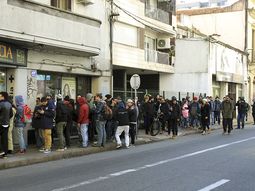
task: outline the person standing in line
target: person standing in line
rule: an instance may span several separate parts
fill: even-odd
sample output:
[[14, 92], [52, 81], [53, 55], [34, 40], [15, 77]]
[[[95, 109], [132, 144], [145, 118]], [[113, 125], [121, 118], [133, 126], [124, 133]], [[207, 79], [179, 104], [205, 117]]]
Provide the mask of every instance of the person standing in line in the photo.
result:
[[183, 126], [184, 128], [188, 128], [189, 126], [189, 105], [187, 100], [185, 99], [183, 104], [182, 107], [182, 112], [183, 122]]
[[223, 124], [223, 134], [227, 134], [226, 133], [228, 129], [228, 134], [230, 134], [232, 129], [232, 122], [234, 106], [231, 100], [230, 101], [230, 97], [227, 95], [222, 103], [222, 107], [221, 110], [222, 108]]
[[72, 105], [72, 102], [69, 96], [65, 96], [64, 99], [64, 104], [66, 107], [68, 112], [67, 113], [67, 123], [64, 129], [64, 130], [65, 144], [66, 142], [65, 148], [71, 147], [70, 146], [70, 135], [73, 124], [73, 119], [74, 105]]
[[253, 100], [252, 109], [253, 123], [254, 126], [255, 124], [255, 97]]
[[32, 122], [32, 126], [35, 130], [36, 147], [39, 149], [43, 150], [44, 141], [42, 129], [41, 122], [41, 116], [39, 112], [37, 111], [41, 109], [41, 99], [42, 98], [38, 97], [36, 99], [36, 105], [33, 112]]
[[170, 138], [174, 138], [173, 139], [177, 137], [178, 133], [178, 122], [180, 121], [181, 115], [181, 110], [179, 104], [177, 102], [177, 98], [174, 96], [173, 95], [171, 101], [170, 105], [170, 108], [169, 108], [171, 115], [170, 113], [169, 126], [169, 132], [167, 133], [170, 133], [170, 129], [172, 129], [172, 137]]
[[145, 95], [144, 98], [144, 102], [142, 106], [142, 109], [144, 117], [144, 121], [145, 133], [148, 134], [149, 134], [151, 124], [153, 123], [154, 109], [154, 104], [152, 100], [152, 96], [150, 95]]
[[220, 113], [221, 115], [220, 111], [221, 107], [221, 102], [218, 96], [216, 96], [215, 100], [214, 103], [215, 101], [214, 114], [214, 120], [216, 123], [216, 120], [219, 126], [220, 124], [220, 115], [221, 117]]
[[43, 152], [46, 154], [50, 153], [51, 152], [52, 142], [52, 135], [51, 137], [53, 125], [53, 121], [55, 114], [55, 106], [53, 100], [47, 100], [46, 97], [42, 97], [41, 100], [41, 108], [36, 112], [39, 112], [41, 116], [41, 124], [43, 131], [44, 144], [44, 148]]
[[137, 127], [137, 120], [138, 114], [137, 112], [138, 110], [135, 105], [133, 101], [134, 100], [128, 99], [127, 101], [127, 105], [129, 120], [129, 134], [131, 138], [131, 145], [134, 146], [135, 142], [136, 131]]
[[89, 142], [93, 143], [95, 140], [96, 125], [95, 118], [93, 111], [94, 105], [94, 97], [92, 93], [88, 93], [86, 94], [86, 98], [89, 108], [89, 117], [90, 121], [88, 129], [88, 136]]
[[104, 147], [106, 143], [106, 132], [105, 127], [106, 121], [103, 116], [104, 109], [104, 105], [106, 104], [102, 99], [102, 95], [101, 93], [97, 93], [95, 97], [95, 105], [92, 111], [94, 114], [96, 124], [97, 138], [97, 143], [92, 146], [99, 147]]
[[6, 92], [0, 92], [0, 133], [1, 147], [2, 151], [0, 154], [1, 157], [6, 158], [8, 153], [8, 131], [10, 123], [10, 118], [13, 117], [12, 109], [12, 105], [9, 103], [8, 98], [8, 93]]
[[125, 144], [126, 148], [129, 148], [129, 126], [130, 124], [128, 112], [127, 108], [124, 105], [120, 104], [118, 105], [117, 114], [117, 118], [118, 124], [117, 129], [115, 135], [115, 139], [116, 137], [117, 144], [116, 148], [118, 149], [122, 147], [122, 143], [120, 137], [120, 136], [124, 130], [125, 134]]
[[64, 151], [65, 144], [64, 143], [64, 130], [67, 123], [68, 108], [67, 107], [62, 100], [62, 96], [63, 95], [59, 94], [57, 96], [56, 112], [56, 116], [55, 120], [56, 124], [58, 139], [59, 137], [59, 142], [57, 151]]
[[245, 101], [243, 97], [239, 97], [239, 99], [235, 106], [237, 106], [238, 111], [237, 122], [237, 129], [240, 129], [241, 124], [242, 125], [242, 129], [244, 129], [245, 121], [245, 116], [248, 109], [247, 103]]
[[88, 134], [89, 118], [89, 107], [87, 103], [87, 100], [83, 97], [81, 97], [77, 100], [80, 106], [79, 114], [77, 124], [80, 129], [81, 134], [82, 138], [82, 147], [84, 148], [88, 147]]
[[210, 126], [209, 128], [210, 120], [209, 121], [210, 117], [210, 106], [207, 99], [203, 99], [203, 102], [201, 106], [201, 122], [202, 128], [203, 130], [202, 135], [205, 135], [206, 131], [206, 127], [207, 129], [209, 134], [210, 130]]
[[26, 150], [26, 147], [24, 139], [24, 129], [26, 125], [24, 119], [24, 100], [22, 96], [21, 95], [17, 95], [16, 97], [15, 95], [15, 101], [17, 109], [17, 111], [15, 117], [15, 127], [17, 128], [19, 141], [19, 145], [20, 149], [19, 153], [21, 154], [25, 154]]
[[14, 150], [13, 141], [13, 132], [14, 124], [14, 120], [17, 110], [16, 106], [12, 103], [11, 102], [12, 106], [12, 109], [13, 115], [10, 119], [10, 125], [8, 131], [8, 154], [13, 154]]

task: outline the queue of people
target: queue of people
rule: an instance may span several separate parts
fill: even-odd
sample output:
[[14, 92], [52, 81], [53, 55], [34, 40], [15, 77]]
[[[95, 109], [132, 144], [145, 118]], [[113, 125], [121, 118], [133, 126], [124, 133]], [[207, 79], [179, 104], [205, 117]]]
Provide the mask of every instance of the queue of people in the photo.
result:
[[[108, 94], [104, 97], [99, 93], [95, 95], [89, 93], [85, 96], [78, 95], [75, 101], [68, 96], [64, 97], [60, 94], [56, 96], [56, 102], [50, 95], [36, 99], [36, 105], [33, 111], [25, 104], [22, 95], [15, 96], [14, 103], [10, 103], [7, 92], [0, 92], [0, 135], [2, 152], [0, 153], [0, 157], [6, 158], [8, 154], [14, 153], [14, 149], [12, 137], [13, 128], [17, 128], [19, 144], [19, 154], [25, 154], [27, 150], [27, 146], [24, 140], [24, 128], [30, 123], [35, 130], [36, 145], [40, 152], [47, 154], [52, 152], [53, 138], [53, 129], [55, 128], [58, 139], [56, 146], [56, 151], [63, 152], [71, 146], [70, 139], [70, 130], [76, 125], [81, 144], [80, 147], [86, 148], [90, 145], [94, 147], [105, 147], [107, 142], [115, 141], [117, 150], [125, 145], [125, 148], [135, 145], [135, 140], [137, 129], [137, 122], [143, 118], [145, 133], [149, 134], [154, 117], [158, 116], [161, 123], [161, 134], [165, 131], [167, 126], [167, 134], [174, 138], [178, 137], [178, 127], [189, 128], [201, 128], [203, 135], [210, 132], [210, 126], [216, 123], [220, 125], [222, 115], [223, 121], [223, 134], [230, 134], [233, 127], [233, 121], [234, 111], [237, 107], [238, 114], [237, 119], [237, 129], [244, 128], [245, 120], [249, 106], [241, 96], [236, 103], [228, 96], [225, 96], [222, 103], [218, 96], [214, 99], [211, 97], [202, 98], [195, 97], [191, 100], [187, 97], [179, 102], [174, 95], [170, 100], [159, 95], [155, 99], [150, 95], [144, 95], [144, 101], [139, 102], [129, 99], [125, 102], [119, 97], [114, 98]], [[252, 104], [252, 111], [253, 115], [255, 119], [255, 104]], [[120, 141], [122, 137], [125, 141]]]

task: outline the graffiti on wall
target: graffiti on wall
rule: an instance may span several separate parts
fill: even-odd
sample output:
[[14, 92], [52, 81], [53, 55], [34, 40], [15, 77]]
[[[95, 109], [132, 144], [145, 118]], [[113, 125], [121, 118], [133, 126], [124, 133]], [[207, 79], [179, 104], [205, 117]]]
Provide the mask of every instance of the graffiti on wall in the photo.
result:
[[33, 75], [33, 71], [32, 71], [28, 73], [27, 80], [27, 96], [28, 102], [35, 102], [37, 94], [37, 83], [36, 76]]

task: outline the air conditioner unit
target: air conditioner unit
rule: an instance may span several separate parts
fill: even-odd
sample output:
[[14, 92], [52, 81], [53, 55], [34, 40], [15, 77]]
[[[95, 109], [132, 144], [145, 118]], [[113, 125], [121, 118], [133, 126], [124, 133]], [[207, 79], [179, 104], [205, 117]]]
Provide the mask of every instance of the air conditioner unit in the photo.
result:
[[157, 39], [157, 49], [170, 49], [171, 45], [170, 47], [170, 38], [165, 38], [163, 39]]
[[76, 0], [77, 2], [77, 3], [85, 5], [94, 4], [94, 0]]

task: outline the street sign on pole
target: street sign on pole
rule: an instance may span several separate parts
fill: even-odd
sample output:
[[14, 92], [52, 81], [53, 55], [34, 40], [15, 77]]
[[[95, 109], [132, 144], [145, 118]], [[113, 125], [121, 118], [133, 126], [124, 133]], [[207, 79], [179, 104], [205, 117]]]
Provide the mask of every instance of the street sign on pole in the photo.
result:
[[131, 88], [135, 89], [135, 90], [139, 88], [140, 86], [140, 76], [137, 74], [135, 74], [131, 77], [130, 82]]
[[138, 100], [137, 95], [137, 90], [140, 86], [140, 76], [138, 74], [134, 74], [131, 78], [130, 80], [130, 84], [131, 88], [133, 88], [135, 91], [135, 98], [134, 101], [135, 99], [135, 104], [137, 104], [137, 98]]

